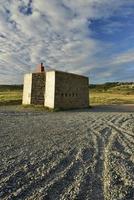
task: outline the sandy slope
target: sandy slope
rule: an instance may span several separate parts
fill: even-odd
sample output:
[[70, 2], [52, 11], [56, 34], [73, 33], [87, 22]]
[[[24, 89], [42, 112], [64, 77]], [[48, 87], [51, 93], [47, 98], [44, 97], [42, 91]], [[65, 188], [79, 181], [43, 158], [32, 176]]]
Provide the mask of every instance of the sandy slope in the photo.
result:
[[22, 112], [2, 111], [1, 109], [0, 114], [0, 199], [20, 200], [23, 199], [35, 200], [33, 199], [42, 200], [40, 199], [51, 200], [71, 200], [75, 199], [82, 200], [104, 200], [130, 200], [134, 199], [134, 113], [102, 112], [92, 112], [87, 110], [83, 111], [59, 112], [55, 113], [31, 112]]

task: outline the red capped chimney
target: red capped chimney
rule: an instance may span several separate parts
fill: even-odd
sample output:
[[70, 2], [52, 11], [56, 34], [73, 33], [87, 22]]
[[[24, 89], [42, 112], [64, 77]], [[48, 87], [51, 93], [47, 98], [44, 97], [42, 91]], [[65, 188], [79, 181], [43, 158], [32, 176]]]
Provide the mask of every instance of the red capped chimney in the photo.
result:
[[42, 63], [38, 65], [37, 66], [36, 72], [39, 73], [45, 72], [45, 66], [44, 68], [43, 63]]

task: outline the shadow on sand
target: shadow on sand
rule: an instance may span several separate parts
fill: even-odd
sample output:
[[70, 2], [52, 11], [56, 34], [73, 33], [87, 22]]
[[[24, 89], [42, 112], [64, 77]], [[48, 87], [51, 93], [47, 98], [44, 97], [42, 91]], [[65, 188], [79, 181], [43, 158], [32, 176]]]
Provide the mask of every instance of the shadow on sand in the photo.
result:
[[58, 112], [59, 113], [76, 113], [74, 112], [80, 113], [84, 113], [82, 112], [89, 113], [87, 112], [91, 113], [104, 112], [110, 113], [114, 112], [123, 113], [134, 113], [134, 104], [124, 104], [116, 105], [118, 104], [110, 105], [92, 105], [91, 107], [84, 109], [79, 109], [61, 110], [56, 110], [50, 111], [43, 108], [45, 107], [43, 107], [39, 109], [35, 107], [34, 109], [34, 107], [30, 109], [23, 107], [20, 106], [22, 105], [12, 105], [12, 107], [9, 103], [9, 105], [0, 105], [0, 114], [5, 113], [7, 114], [12, 113], [26, 114], [37, 115], [43, 115], [47, 113], [49, 113], [53, 114]]
[[114, 105], [94, 105], [89, 108], [85, 109], [67, 110], [69, 111], [67, 112], [130, 112], [130, 113], [134, 112], [134, 104], [122, 104], [118, 105], [112, 104]]

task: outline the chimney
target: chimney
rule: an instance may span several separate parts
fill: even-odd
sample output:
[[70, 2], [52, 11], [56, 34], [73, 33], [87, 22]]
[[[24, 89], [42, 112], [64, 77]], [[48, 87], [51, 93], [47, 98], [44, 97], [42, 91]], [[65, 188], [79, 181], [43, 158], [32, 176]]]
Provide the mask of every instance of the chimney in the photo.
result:
[[43, 63], [42, 63], [38, 65], [36, 71], [37, 73], [41, 73], [45, 72], [45, 66], [44, 68]]

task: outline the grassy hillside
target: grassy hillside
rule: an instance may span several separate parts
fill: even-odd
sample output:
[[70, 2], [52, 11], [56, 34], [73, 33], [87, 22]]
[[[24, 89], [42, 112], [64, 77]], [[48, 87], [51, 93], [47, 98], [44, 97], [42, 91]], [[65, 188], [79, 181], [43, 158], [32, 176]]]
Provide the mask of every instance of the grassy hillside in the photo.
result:
[[22, 94], [23, 86], [21, 85], [0, 85], [0, 105], [16, 105], [21, 104], [22, 100]]
[[106, 92], [122, 94], [134, 94], [134, 83], [120, 83], [116, 82], [118, 83], [107, 83], [99, 85], [90, 85], [90, 89], [94, 92]]
[[[121, 83], [115, 82], [117, 83], [107, 83], [99, 85], [90, 85], [89, 88], [90, 100], [90, 104], [134, 104], [134, 83]], [[0, 85], [0, 105], [16, 105], [21, 104], [22, 100], [22, 96], [23, 86], [21, 85]]]
[[120, 83], [116, 82], [118, 83], [107, 83], [100, 85], [90, 85], [90, 103], [93, 104], [127, 104], [134, 104], [134, 83]]

